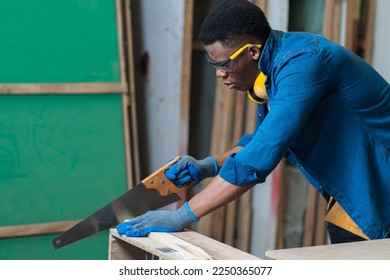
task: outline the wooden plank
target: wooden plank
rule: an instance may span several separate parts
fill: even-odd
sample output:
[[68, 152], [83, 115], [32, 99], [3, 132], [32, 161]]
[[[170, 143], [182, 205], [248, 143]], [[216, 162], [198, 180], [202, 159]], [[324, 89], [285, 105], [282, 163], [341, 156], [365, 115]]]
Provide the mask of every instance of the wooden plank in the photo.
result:
[[113, 241], [121, 240], [122, 242], [110, 246], [109, 259], [119, 259], [128, 258], [135, 259], [132, 252], [136, 252], [137, 257], [142, 257], [142, 253], [140, 254], [139, 249], [151, 254], [157, 258], [166, 260], [173, 259], [179, 260], [192, 259], [203, 259], [205, 258], [217, 260], [223, 260], [232, 259], [241, 260], [260, 259], [257, 257], [227, 245], [214, 239], [205, 236], [193, 231], [186, 231], [174, 233], [153, 233], [151, 237], [128, 237], [119, 235], [115, 229], [110, 229], [110, 237], [109, 242], [113, 244]]
[[[123, 23], [122, 9], [121, 0], [115, 0], [115, 7], [117, 26], [118, 46], [119, 61], [120, 73], [120, 79], [123, 84], [126, 80], [126, 73], [124, 57], [124, 52]], [[125, 91], [123, 92], [127, 92], [127, 87]]]
[[128, 168], [131, 170], [131, 178], [128, 179], [128, 184], [129, 188], [133, 186], [141, 180], [140, 162], [139, 147], [137, 113], [137, 108], [135, 84], [133, 40], [131, 13], [131, 0], [127, 0], [122, 2], [123, 6], [124, 21], [123, 19], [125, 41], [124, 44], [126, 45], [125, 52], [125, 61], [128, 85], [127, 102], [128, 107], [127, 108], [129, 119], [128, 128], [129, 139], [130, 155]]
[[341, 41], [341, 23], [342, 5], [341, 0], [336, 0], [335, 3], [333, 11], [333, 18], [331, 14], [331, 16], [330, 20], [332, 23], [331, 40], [338, 43]]
[[223, 239], [224, 243], [229, 244], [227, 245], [234, 246], [235, 244], [235, 238], [236, 228], [239, 229], [237, 226], [237, 212], [238, 204], [236, 199], [225, 206], [226, 208], [226, 219], [224, 229], [223, 229], [225, 234]]
[[270, 258], [281, 260], [381, 260], [390, 259], [390, 239], [382, 239], [380, 240], [375, 240], [355, 242], [344, 243], [328, 245], [314, 246], [277, 250], [272, 250], [266, 251], [265, 255]]
[[234, 118], [232, 122], [232, 133], [231, 137], [232, 141], [229, 146], [230, 146], [226, 148], [231, 148], [232, 145], [235, 145], [239, 140], [244, 132], [245, 127], [244, 124], [245, 119], [246, 121], [245, 114], [245, 110], [247, 98], [245, 93], [239, 92], [235, 92], [233, 98], [235, 98], [235, 100], [233, 106], [235, 107], [234, 114]]
[[252, 222], [252, 190], [250, 190], [243, 194], [239, 199], [238, 215], [237, 224], [237, 239], [235, 247], [243, 251], [248, 252], [250, 251], [251, 232], [252, 226], [251, 228]]
[[[198, 223], [196, 223], [195, 228], [196, 226], [196, 231], [202, 234], [207, 236], [211, 236], [211, 231], [213, 219], [213, 211], [205, 216], [202, 217]], [[208, 185], [212, 179], [211, 178], [207, 178], [200, 183], [201, 188]]]
[[222, 102], [216, 103], [217, 109], [213, 119], [213, 128], [211, 152], [213, 154], [217, 154], [222, 153], [231, 148], [232, 144], [233, 125], [234, 121], [235, 108], [234, 104], [235, 100], [235, 96], [237, 92], [229, 90], [223, 83], [222, 79], [218, 79], [216, 87], [216, 96], [217, 100], [222, 100]]
[[322, 245], [326, 244], [327, 234], [327, 222], [325, 221], [325, 217], [327, 212], [327, 208], [326, 210], [327, 205], [325, 199], [318, 193], [317, 192], [318, 199], [317, 197], [316, 225], [316, 229], [315, 240], [314, 245]]
[[222, 242], [223, 240], [224, 242], [224, 229], [226, 213], [226, 207], [224, 206], [217, 209], [210, 214], [212, 214], [211, 231], [210, 237], [211, 237]]
[[237, 260], [254, 259], [260, 259], [252, 254], [247, 253], [223, 243], [208, 237], [192, 231], [183, 231], [185, 232], [172, 233], [172, 235], [176, 236], [201, 248], [212, 257], [212, 259], [222, 260], [233, 259]]
[[[214, 134], [213, 139], [214, 146], [211, 151], [211, 154], [219, 154], [224, 152], [232, 147], [232, 134], [233, 128], [232, 124], [234, 121], [234, 115], [235, 111], [233, 110], [235, 98], [234, 97], [235, 91], [229, 91], [220, 78], [217, 82], [217, 94], [222, 96], [224, 99], [224, 106], [219, 117], [215, 118], [213, 122], [213, 131], [215, 127], [221, 126], [221, 134], [218, 135]], [[223, 206], [213, 211], [212, 215], [213, 219], [212, 223], [211, 236], [212, 237], [220, 241], [223, 241], [225, 236], [225, 222], [226, 216], [227, 206]]]
[[325, 221], [325, 217], [327, 212], [325, 199], [316, 191], [314, 187], [310, 185], [307, 201], [306, 214], [304, 226], [303, 246], [324, 245], [327, 241], [327, 222]]
[[207, 260], [212, 259], [210, 255], [206, 253], [203, 249], [186, 241], [168, 233], [151, 232], [148, 237], [167, 246], [168, 247], [178, 252], [190, 257], [192, 259], [203, 260]]
[[264, 13], [266, 13], [267, 5], [267, 0], [252, 0], [252, 2], [258, 6]]
[[144, 250], [135, 247], [131, 250], [127, 249], [130, 245], [126, 242], [110, 234], [109, 236], [109, 240], [108, 253], [109, 251], [108, 259], [111, 260], [129, 260], [146, 259], [145, 256], [146, 254]]
[[[237, 219], [237, 235], [236, 248], [237, 248], [246, 252], [250, 251], [252, 216], [252, 200], [253, 188], [240, 197], [238, 200], [239, 202], [238, 215], [239, 219]], [[246, 100], [244, 128], [242, 133], [251, 133], [256, 129], [257, 118], [258, 106], [245, 97]], [[263, 3], [266, 1], [262, 1]]]
[[357, 51], [358, 33], [358, 23], [360, 15], [361, 0], [347, 0], [346, 24], [346, 25], [346, 34], [345, 47], [355, 52]]
[[326, 0], [325, 2], [324, 15], [323, 25], [323, 29], [322, 33], [325, 37], [334, 42], [340, 42], [340, 38], [341, 16], [341, 1], [343, 0]]
[[317, 192], [314, 188], [315, 187], [310, 186], [308, 190], [306, 209], [306, 214], [304, 226], [303, 242], [303, 246], [311, 246], [314, 244], [315, 222], [316, 213], [315, 211], [318, 197]]
[[175, 260], [187, 260], [192, 258], [168, 247], [163, 244], [148, 237], [129, 237], [123, 236], [118, 234], [115, 229], [110, 230], [109, 245], [109, 254], [108, 259], [113, 260], [122, 260], [126, 259], [135, 260], [150, 259]]
[[[216, 83], [216, 95], [215, 99], [211, 142], [210, 153], [213, 154], [220, 154], [231, 148], [232, 127], [232, 123], [234, 119], [234, 111], [232, 111], [234, 103], [234, 92], [228, 90], [220, 78]], [[209, 214], [211, 217], [211, 227], [209, 236], [223, 242], [224, 234], [224, 229], [225, 215], [226, 207], [220, 207]]]
[[[128, 88], [122, 92], [122, 105], [123, 121], [124, 137], [125, 147], [125, 151], [127, 182], [128, 189], [136, 183], [134, 178], [133, 171], [133, 164], [132, 157], [133, 149], [130, 138], [129, 115], [128, 107], [129, 105], [129, 99], [127, 94]], [[123, 26], [124, 24], [123, 20], [122, 3], [120, 0], [115, 1], [116, 8], [117, 30], [118, 37], [119, 55], [120, 73], [121, 83], [125, 83], [127, 82], [125, 62], [124, 44], [124, 30]]]
[[48, 234], [57, 233], [65, 231], [79, 222], [81, 220], [74, 220], [72, 221], [56, 222], [44, 223], [30, 224], [24, 225], [2, 226], [0, 228], [0, 238], [12, 237], [21, 236], [27, 236], [41, 234]]
[[323, 23], [323, 27], [322, 34], [327, 38], [330, 40], [332, 40], [332, 17], [333, 15], [332, 14], [334, 10], [334, 0], [325, 0], [324, 15]]
[[181, 80], [181, 84], [180, 125], [180, 131], [179, 150], [179, 154], [188, 154], [189, 132], [190, 101], [191, 79], [191, 73], [192, 45], [192, 39], [194, 0], [185, 0], [184, 20], [183, 43], [182, 69]]
[[58, 93], [69, 94], [88, 94], [86, 93], [96, 94], [119, 93], [127, 91], [127, 83], [65, 83], [61, 84], [53, 83], [30, 83], [8, 84], [2, 83], [4, 84], [0, 84], [0, 94], [54, 94]]
[[372, 61], [373, 41], [374, 28], [375, 20], [375, 13], [376, 1], [374, 0], [366, 0], [367, 2], [366, 18], [365, 25], [364, 23], [365, 29], [364, 36], [362, 44], [364, 50], [364, 54], [363, 58], [369, 63], [373, 62]]
[[256, 128], [257, 120], [258, 106], [253, 102], [248, 101], [246, 107], [246, 113], [245, 126], [245, 130], [244, 132], [248, 133], [252, 133], [255, 129]]
[[276, 239], [275, 246], [278, 250], [279, 249], [285, 248], [285, 242], [284, 240], [285, 236], [284, 231], [285, 233], [285, 220], [284, 222], [285, 215], [284, 215], [286, 207], [286, 171], [286, 160], [284, 159], [283, 158], [279, 165], [280, 170], [279, 171], [280, 180], [279, 181], [279, 185], [277, 186], [278, 190], [278, 195], [277, 216]]
[[[235, 246], [235, 238], [236, 232], [240, 231], [241, 228], [238, 226], [237, 213], [239, 205], [238, 200], [239, 202], [240, 198], [229, 203], [226, 207], [226, 214], [225, 235], [224, 242], [231, 246]], [[235, 113], [234, 120], [232, 124], [233, 128], [232, 135], [232, 141], [231, 146], [233, 146], [240, 138], [243, 132], [244, 128], [244, 122], [243, 122], [245, 107], [246, 95], [242, 93], [238, 93], [232, 98], [236, 98], [233, 106], [235, 106]]]

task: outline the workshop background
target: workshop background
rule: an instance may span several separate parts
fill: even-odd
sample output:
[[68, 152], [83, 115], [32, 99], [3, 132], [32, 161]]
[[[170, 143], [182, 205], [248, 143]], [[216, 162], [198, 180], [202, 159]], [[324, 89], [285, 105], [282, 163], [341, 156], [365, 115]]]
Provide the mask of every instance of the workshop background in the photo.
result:
[[[107, 259], [108, 235], [105, 231], [59, 250], [54, 250], [51, 241], [57, 235], [125, 192], [176, 155], [189, 154], [198, 158], [224, 151], [233, 145], [243, 132], [252, 130], [255, 124], [256, 106], [248, 101], [245, 95], [230, 91], [216, 80], [214, 69], [207, 64], [204, 51], [197, 38], [202, 21], [209, 11], [222, 0], [203, 1], [187, 0], [35, 0], [1, 0], [0, 8], [0, 259]], [[325, 203], [295, 168], [282, 161], [265, 183], [255, 187], [241, 198], [201, 219], [192, 229], [263, 259], [265, 250], [327, 244], [326, 225], [324, 219]], [[304, 31], [319, 33], [351, 49], [370, 63], [390, 82], [390, 68], [389, 39], [385, 30], [389, 23], [390, 2], [384, 0], [252, 0], [265, 11], [272, 28], [287, 31]], [[182, 194], [183, 201], [198, 192], [207, 181]], [[178, 204], [167, 207], [174, 209]]]

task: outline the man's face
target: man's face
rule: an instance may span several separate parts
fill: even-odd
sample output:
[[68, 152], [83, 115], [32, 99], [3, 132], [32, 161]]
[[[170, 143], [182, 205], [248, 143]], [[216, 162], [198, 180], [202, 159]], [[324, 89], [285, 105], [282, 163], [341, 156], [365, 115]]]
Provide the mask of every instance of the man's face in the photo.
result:
[[257, 44], [243, 44], [243, 46], [225, 47], [218, 41], [210, 45], [205, 46], [210, 63], [216, 67], [216, 75], [223, 80], [223, 83], [230, 89], [235, 89], [241, 91], [246, 91], [252, 87], [256, 78], [259, 73], [258, 64], [258, 60], [260, 56], [260, 50]]

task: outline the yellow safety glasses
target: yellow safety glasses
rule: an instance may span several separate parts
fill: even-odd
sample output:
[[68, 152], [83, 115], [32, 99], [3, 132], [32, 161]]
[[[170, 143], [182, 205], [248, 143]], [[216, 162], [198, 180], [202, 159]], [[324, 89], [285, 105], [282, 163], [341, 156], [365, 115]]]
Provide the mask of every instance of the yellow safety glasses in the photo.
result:
[[247, 44], [245, 45], [239, 49], [227, 59], [224, 61], [220, 62], [216, 62], [212, 61], [207, 55], [208, 62], [217, 69], [227, 72], [232, 72], [236, 66], [236, 64], [234, 61], [234, 59], [240, 55], [246, 48], [253, 45], [259, 48], [261, 47], [261, 44]]

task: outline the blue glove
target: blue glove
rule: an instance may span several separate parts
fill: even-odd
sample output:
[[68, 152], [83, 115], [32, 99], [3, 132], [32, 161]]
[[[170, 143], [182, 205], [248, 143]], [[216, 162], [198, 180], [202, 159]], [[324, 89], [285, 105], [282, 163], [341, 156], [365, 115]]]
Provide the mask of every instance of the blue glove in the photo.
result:
[[197, 184], [206, 178], [215, 176], [218, 172], [218, 166], [216, 160], [211, 156], [208, 157], [202, 160], [197, 160], [192, 157], [187, 155], [182, 157], [165, 172], [166, 177], [174, 183], [178, 188], [182, 187], [188, 183], [192, 180]]
[[129, 237], [140, 237], [148, 235], [151, 232], [176, 232], [181, 231], [192, 223], [200, 220], [194, 215], [189, 207], [187, 201], [183, 206], [177, 210], [173, 211], [169, 211], [165, 210], [161, 211], [150, 211], [144, 214], [126, 222], [122, 223], [117, 226], [117, 231], [120, 235], [125, 234]]

